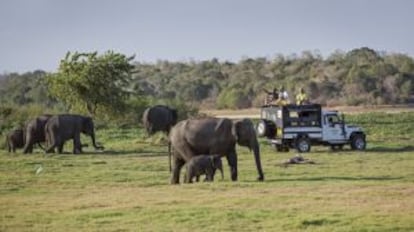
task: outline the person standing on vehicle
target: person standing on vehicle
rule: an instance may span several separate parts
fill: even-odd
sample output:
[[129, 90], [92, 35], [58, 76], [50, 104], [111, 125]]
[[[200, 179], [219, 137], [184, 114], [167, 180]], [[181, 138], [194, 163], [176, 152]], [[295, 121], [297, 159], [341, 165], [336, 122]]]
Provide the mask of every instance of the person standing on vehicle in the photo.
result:
[[279, 91], [279, 98], [277, 102], [278, 105], [285, 105], [290, 103], [288, 94], [284, 87], [285, 86], [281, 86], [280, 90]]
[[279, 97], [279, 93], [278, 93], [276, 88], [273, 88], [273, 91], [269, 91], [265, 89], [263, 89], [266, 93], [267, 95], [265, 101], [265, 105], [269, 105], [273, 103], [272, 102], [276, 101]]
[[303, 87], [301, 87], [299, 92], [296, 97], [296, 104], [299, 105], [309, 104], [309, 101], [306, 93]]

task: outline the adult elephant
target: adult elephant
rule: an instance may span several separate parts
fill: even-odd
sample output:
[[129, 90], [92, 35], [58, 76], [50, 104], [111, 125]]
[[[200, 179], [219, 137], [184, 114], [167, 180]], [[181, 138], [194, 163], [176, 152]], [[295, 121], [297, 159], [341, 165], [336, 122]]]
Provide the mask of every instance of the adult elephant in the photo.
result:
[[25, 143], [23, 151], [24, 154], [31, 153], [33, 152], [33, 145], [37, 143], [41, 144], [39, 143], [45, 142], [45, 132], [44, 134], [46, 122], [53, 116], [51, 115], [46, 114], [35, 118], [26, 123], [24, 132], [25, 134]]
[[233, 121], [226, 118], [202, 118], [200, 119], [189, 119], [180, 122], [172, 128], [169, 136], [170, 142], [170, 158], [172, 152], [174, 164], [171, 179], [172, 184], [179, 184], [180, 171], [182, 167], [186, 162], [190, 161], [192, 157], [199, 155], [218, 154], [226, 157], [230, 168], [231, 180], [237, 181], [237, 160], [236, 143], [242, 146], [248, 147], [254, 154], [257, 170], [259, 175], [257, 180], [264, 181], [264, 176], [261, 165], [260, 154], [260, 149], [253, 124], [249, 119], [245, 119]]
[[174, 126], [177, 122], [178, 115], [177, 114], [177, 110], [163, 105], [156, 105], [145, 110], [142, 119], [143, 124], [149, 136], [150, 135], [151, 135], [158, 131], [162, 131], [168, 134], [172, 126]]
[[79, 115], [64, 114], [60, 115], [56, 115], [50, 118], [47, 122], [45, 127], [46, 143], [48, 146], [46, 149], [46, 153], [54, 152], [55, 148], [58, 148], [58, 153], [62, 153], [64, 144], [68, 139], [73, 139], [73, 153], [77, 154], [82, 152], [82, 145], [80, 139], [80, 133], [83, 133], [91, 137], [92, 143], [95, 149], [103, 149], [103, 146], [97, 146], [95, 142], [95, 133], [94, 124], [92, 118], [90, 117]]

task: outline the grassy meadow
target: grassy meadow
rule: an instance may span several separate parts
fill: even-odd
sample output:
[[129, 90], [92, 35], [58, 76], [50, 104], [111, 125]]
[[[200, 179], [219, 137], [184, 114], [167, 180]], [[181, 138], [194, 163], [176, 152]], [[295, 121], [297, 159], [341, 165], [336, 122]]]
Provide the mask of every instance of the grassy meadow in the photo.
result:
[[[368, 141], [367, 151], [363, 152], [350, 151], [349, 146], [339, 152], [331, 152], [328, 147], [312, 147], [312, 151], [304, 156], [317, 163], [282, 167], [280, 163], [297, 154], [292, 150], [288, 153], [278, 153], [261, 138], [262, 163], [265, 174], [265, 182], [256, 182], [257, 173], [252, 155], [247, 148], [238, 147], [239, 159], [239, 181], [232, 182], [226, 164], [224, 181], [217, 174], [215, 183], [204, 183], [169, 185], [169, 169], [166, 143], [161, 133], [151, 138], [144, 138], [141, 128], [125, 129], [106, 129], [98, 131], [97, 140], [105, 146], [105, 151], [97, 153], [86, 147], [84, 155], [45, 155], [39, 149], [33, 155], [9, 154], [4, 150], [0, 151], [0, 231], [305, 231], [414, 231], [414, 112], [392, 114], [368, 113], [346, 116], [347, 121], [360, 125], [366, 129]], [[72, 151], [68, 142], [65, 151]], [[90, 143], [88, 138], [82, 137], [83, 142]]]

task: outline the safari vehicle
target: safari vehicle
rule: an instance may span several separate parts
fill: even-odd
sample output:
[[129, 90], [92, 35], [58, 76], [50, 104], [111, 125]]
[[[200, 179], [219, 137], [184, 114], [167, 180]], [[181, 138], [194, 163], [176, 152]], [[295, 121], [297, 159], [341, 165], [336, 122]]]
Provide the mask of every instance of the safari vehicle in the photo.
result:
[[352, 150], [364, 150], [366, 147], [366, 138], [365, 134], [361, 128], [356, 126], [345, 124], [344, 116], [335, 111], [328, 111], [322, 110], [321, 105], [317, 104], [311, 104], [307, 105], [282, 105], [284, 106], [270, 105], [262, 106], [261, 111], [261, 118], [256, 127], [257, 133], [259, 137], [266, 137], [273, 146], [279, 151], [289, 151], [289, 148], [295, 148], [299, 152], [309, 152], [312, 145], [323, 145], [330, 146], [332, 150], [338, 150], [342, 149], [344, 145], [349, 144]]

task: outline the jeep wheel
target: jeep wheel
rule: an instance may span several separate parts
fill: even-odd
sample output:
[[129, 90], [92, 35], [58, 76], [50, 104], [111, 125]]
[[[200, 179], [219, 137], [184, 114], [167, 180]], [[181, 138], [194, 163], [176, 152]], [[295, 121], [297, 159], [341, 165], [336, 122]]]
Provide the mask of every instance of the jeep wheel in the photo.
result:
[[257, 125], [256, 128], [257, 135], [260, 137], [264, 137], [266, 135], [267, 131], [266, 124], [265, 120], [260, 120]]
[[301, 138], [297, 139], [296, 144], [296, 148], [299, 153], [302, 153], [309, 152], [311, 148], [311, 145], [309, 139], [305, 137], [299, 137]]
[[258, 136], [261, 137], [274, 138], [276, 133], [276, 127], [274, 123], [270, 121], [263, 119], [259, 121], [256, 127], [256, 131]]
[[365, 136], [364, 136], [360, 134], [355, 134], [357, 135], [352, 136], [351, 140], [351, 144], [350, 144], [352, 149], [355, 150], [365, 150], [366, 147], [366, 143]]

